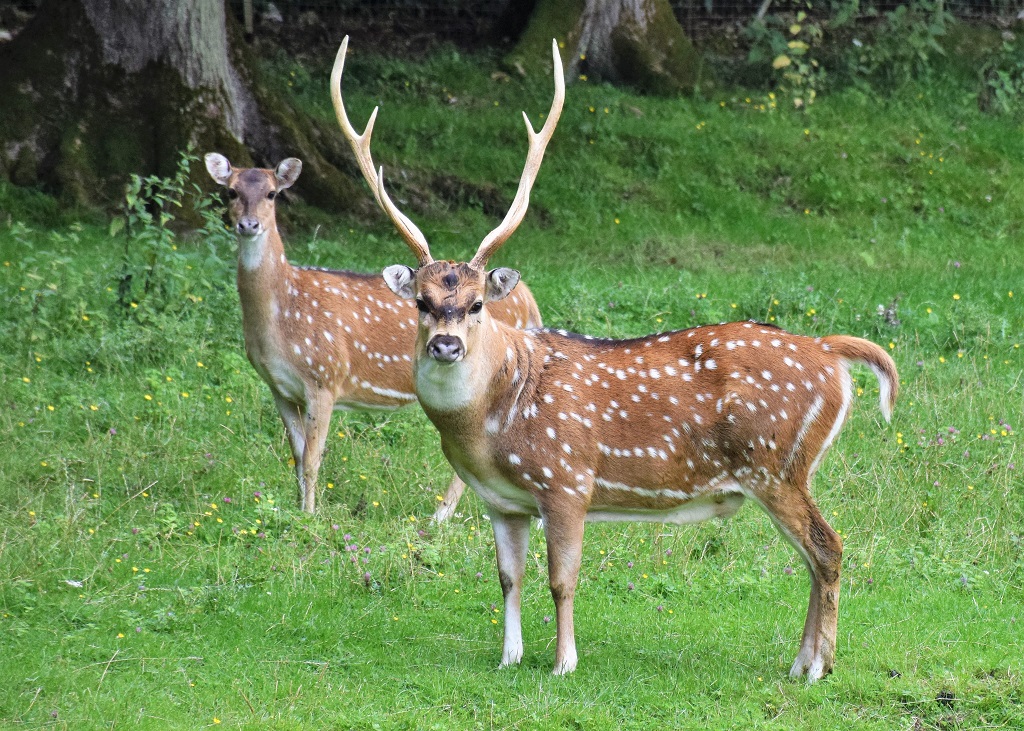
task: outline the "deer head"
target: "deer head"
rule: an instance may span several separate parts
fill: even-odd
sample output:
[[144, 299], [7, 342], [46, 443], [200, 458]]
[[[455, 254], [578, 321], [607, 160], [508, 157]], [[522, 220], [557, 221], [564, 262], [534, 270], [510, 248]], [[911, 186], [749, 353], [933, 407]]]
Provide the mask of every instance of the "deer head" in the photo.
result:
[[279, 163], [275, 170], [255, 168], [234, 168], [226, 157], [218, 153], [210, 153], [205, 156], [206, 169], [214, 180], [227, 188], [229, 217], [241, 241], [240, 262], [248, 269], [253, 269], [262, 262], [266, 247], [265, 243], [268, 235], [278, 236], [275, 209], [277, 195], [294, 184], [301, 173], [302, 163], [298, 158], [288, 158]]
[[431, 256], [426, 237], [392, 202], [384, 187], [383, 167], [375, 172], [370, 150], [370, 140], [378, 109], [374, 109], [363, 133], [357, 133], [347, 117], [341, 93], [341, 81], [348, 42], [347, 35], [338, 52], [331, 80], [332, 99], [338, 123], [351, 146], [364, 176], [381, 208], [387, 213], [419, 263], [418, 270], [401, 264], [384, 269], [385, 282], [399, 297], [415, 300], [420, 313], [420, 339], [425, 355], [440, 364], [461, 362], [471, 349], [475, 331], [487, 320], [486, 303], [504, 299], [512, 292], [521, 277], [517, 271], [505, 267], [486, 271], [486, 263], [522, 222], [528, 208], [531, 189], [539, 171], [546, 147], [558, 122], [565, 96], [564, 75], [556, 41], [551, 41], [555, 92], [544, 126], [536, 133], [527, 116], [523, 114], [529, 142], [526, 162], [513, 203], [502, 222], [484, 238], [470, 263], [435, 262]]

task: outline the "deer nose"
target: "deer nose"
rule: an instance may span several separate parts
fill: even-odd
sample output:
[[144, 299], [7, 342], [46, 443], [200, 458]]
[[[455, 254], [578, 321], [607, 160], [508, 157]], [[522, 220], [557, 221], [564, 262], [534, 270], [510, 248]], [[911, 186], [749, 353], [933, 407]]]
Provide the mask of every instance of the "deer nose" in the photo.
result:
[[242, 216], [236, 225], [236, 230], [239, 235], [248, 236], [253, 236], [258, 234], [261, 228], [259, 220], [254, 216]]
[[463, 345], [460, 339], [456, 337], [448, 335], [437, 335], [429, 342], [427, 350], [430, 357], [438, 361], [448, 363], [452, 363], [460, 359], [464, 353]]

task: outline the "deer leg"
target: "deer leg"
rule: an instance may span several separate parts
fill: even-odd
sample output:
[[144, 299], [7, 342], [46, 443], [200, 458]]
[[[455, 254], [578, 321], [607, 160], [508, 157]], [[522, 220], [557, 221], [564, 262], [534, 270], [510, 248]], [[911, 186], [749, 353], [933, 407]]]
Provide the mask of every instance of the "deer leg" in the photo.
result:
[[466, 486], [459, 476], [455, 475], [447, 490], [444, 498], [432, 518], [434, 522], [440, 524], [447, 520], [455, 511]]
[[781, 486], [770, 496], [763, 494], [761, 502], [781, 532], [800, 553], [811, 574], [811, 589], [800, 649], [790, 671], [790, 677], [796, 678], [806, 674], [808, 682], [813, 682], [831, 672], [834, 663], [837, 629], [842, 543], [840, 538], [827, 522], [805, 488], [789, 488]]
[[529, 516], [511, 515], [503, 515], [492, 510], [490, 516], [495, 538], [495, 545], [499, 575], [504, 601], [504, 635], [501, 667], [520, 663], [523, 655], [523, 644], [521, 628], [521, 594], [530, 526]]
[[581, 564], [584, 527], [584, 514], [571, 511], [542, 511], [548, 556], [549, 584], [556, 611], [557, 635], [555, 661], [553, 674], [560, 675], [575, 671], [578, 659], [575, 643], [573, 613], [574, 598]]
[[333, 409], [333, 400], [329, 394], [318, 393], [308, 400], [304, 418], [306, 446], [302, 456], [300, 486], [302, 490], [301, 501], [301, 509], [310, 514], [315, 513], [316, 484]]
[[274, 392], [274, 401], [285, 428], [293, 459], [295, 472], [300, 486], [300, 501], [302, 497], [303, 471], [303, 455], [305, 451], [306, 440], [303, 417], [298, 406]]

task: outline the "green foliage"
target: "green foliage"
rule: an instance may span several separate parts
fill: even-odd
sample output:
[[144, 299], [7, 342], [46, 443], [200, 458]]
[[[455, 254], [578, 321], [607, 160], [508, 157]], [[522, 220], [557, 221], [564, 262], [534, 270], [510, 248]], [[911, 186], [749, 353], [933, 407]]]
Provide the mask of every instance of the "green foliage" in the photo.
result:
[[989, 90], [993, 110], [1002, 113], [1020, 115], [1024, 110], [1024, 41], [1006, 33], [997, 53], [984, 64], [981, 74]]
[[787, 97], [795, 108], [802, 108], [813, 103], [819, 92], [824, 88], [827, 77], [825, 69], [819, 61], [820, 47], [824, 37], [824, 25], [822, 21], [808, 14], [814, 5], [808, 0], [786, 3], [794, 8], [786, 14], [774, 13], [762, 19], [755, 19], [745, 30], [751, 45], [747, 61], [752, 64], [770, 64], [776, 79], [778, 91]]
[[[120, 306], [137, 312], [131, 313], [139, 324], [148, 324], [162, 316], [178, 317], [213, 288], [212, 281], [223, 277], [226, 267], [218, 251], [230, 251], [234, 241], [214, 208], [220, 202], [204, 193], [196, 184], [188, 182], [191, 166], [199, 159], [190, 147], [180, 156], [176, 173], [172, 178], [132, 175], [126, 189], [123, 216], [111, 220], [110, 234], [113, 239], [122, 233], [125, 244], [117, 288]], [[175, 211], [187, 205], [204, 221], [204, 228], [198, 233], [206, 251], [198, 275], [193, 270], [193, 257], [184, 257], [178, 251], [177, 236], [173, 229]]]
[[62, 218], [62, 211], [56, 199], [30, 187], [15, 185], [6, 180], [0, 180], [0, 222], [9, 227], [16, 222], [20, 225], [51, 225]]
[[[163, 362], [179, 349], [180, 339], [190, 337], [196, 326], [197, 304], [211, 298], [214, 303], [233, 296], [227, 284], [231, 271], [224, 254], [230, 254], [235, 244], [215, 209], [216, 201], [185, 182], [195, 157], [190, 151], [182, 154], [175, 178], [133, 176], [126, 189], [124, 215], [115, 217], [104, 231], [78, 223], [44, 233], [14, 220], [8, 227], [7, 236], [22, 252], [9, 266], [23, 278], [18, 297], [12, 297], [2, 317], [11, 334], [20, 340], [50, 350], [53, 343], [61, 343], [59, 356], [69, 361], [98, 361], [97, 367], [117, 368], [131, 362]], [[174, 231], [174, 211], [187, 205], [201, 215], [205, 226], [187, 243]], [[103, 255], [81, 258], [81, 251], [94, 249]]]
[[768, 15], [755, 17], [743, 31], [749, 48], [745, 68], [747, 76], [763, 79], [772, 92], [765, 106], [774, 110], [778, 98], [797, 108], [807, 108], [821, 92], [854, 86], [865, 92], [882, 97], [899, 95], [915, 83], [928, 83], [933, 93], [941, 94], [953, 69], [974, 80], [973, 94], [982, 108], [995, 113], [1019, 114], [1024, 96], [1024, 71], [1021, 41], [1014, 32], [956, 20], [943, 0], [913, 0], [880, 12], [875, 5], [843, 0], [822, 7], [807, 0], [791, 0], [773, 4]]
[[877, 88], [890, 88], [902, 86], [912, 80], [927, 80], [934, 74], [934, 58], [944, 56], [946, 52], [940, 42], [953, 18], [949, 13], [943, 0], [913, 0], [882, 13], [881, 22], [862, 38], [854, 38], [844, 60], [846, 73]]

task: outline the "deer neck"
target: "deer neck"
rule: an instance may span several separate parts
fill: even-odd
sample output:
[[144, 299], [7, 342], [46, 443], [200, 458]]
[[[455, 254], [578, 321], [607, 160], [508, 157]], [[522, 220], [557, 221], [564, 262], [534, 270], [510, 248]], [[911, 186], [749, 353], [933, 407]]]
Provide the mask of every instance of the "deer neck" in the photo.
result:
[[237, 282], [247, 340], [252, 332], [268, 332], [276, 322], [281, 296], [285, 287], [289, 286], [291, 266], [286, 260], [282, 242], [274, 221], [260, 236], [239, 238], [239, 255], [237, 273]]
[[532, 404], [539, 363], [527, 341], [533, 336], [489, 318], [479, 325], [488, 335], [479, 338], [476, 349], [471, 347], [464, 360], [451, 364], [442, 364], [426, 356], [425, 343], [418, 343], [418, 357], [416, 363], [416, 393], [426, 413], [445, 437], [449, 435], [463, 443], [483, 443], [490, 437], [508, 429], [514, 419]]
[[489, 411], [496, 397], [509, 387], [518, 363], [521, 344], [515, 336], [517, 332], [490, 317], [485, 317], [476, 328], [482, 332], [468, 344], [466, 357], [454, 363], [440, 363], [426, 354], [426, 339], [422, 335], [417, 342], [416, 381], [418, 395], [425, 408], [433, 414], [452, 416], [463, 414], [468, 417], [482, 411]]

